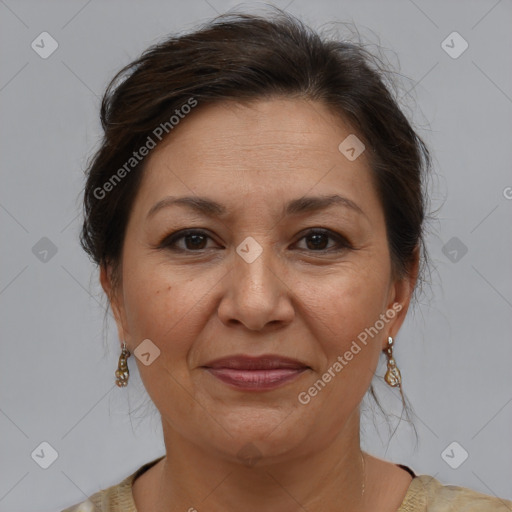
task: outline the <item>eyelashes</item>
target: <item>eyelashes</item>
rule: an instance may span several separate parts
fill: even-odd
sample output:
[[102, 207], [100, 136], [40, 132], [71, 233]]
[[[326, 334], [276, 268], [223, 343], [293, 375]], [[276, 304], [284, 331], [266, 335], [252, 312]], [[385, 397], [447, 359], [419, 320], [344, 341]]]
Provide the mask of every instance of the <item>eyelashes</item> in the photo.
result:
[[[205, 246], [208, 240], [213, 240], [206, 230], [194, 229], [186, 229], [177, 231], [168, 235], [158, 244], [157, 248], [183, 253], [200, 253], [210, 250]], [[307, 231], [292, 245], [295, 246], [301, 241], [306, 240], [305, 248], [299, 249], [304, 251], [316, 253], [337, 252], [353, 248], [346, 238], [339, 233], [325, 229], [315, 228]], [[184, 247], [179, 247], [177, 243], [184, 240]], [[329, 244], [329, 240], [334, 240], [334, 246]]]
[[[188, 248], [184, 249], [176, 247], [177, 242], [182, 239], [187, 240], [193, 240], [197, 246], [197, 241], [203, 241], [207, 239], [211, 239], [207, 232], [200, 230], [180, 230], [166, 237], [162, 242], [159, 247], [168, 249], [176, 251], [177, 250], [186, 251], [191, 249]], [[195, 248], [204, 251], [204, 247]], [[196, 251], [192, 250], [192, 252], [199, 252], [196, 250]]]

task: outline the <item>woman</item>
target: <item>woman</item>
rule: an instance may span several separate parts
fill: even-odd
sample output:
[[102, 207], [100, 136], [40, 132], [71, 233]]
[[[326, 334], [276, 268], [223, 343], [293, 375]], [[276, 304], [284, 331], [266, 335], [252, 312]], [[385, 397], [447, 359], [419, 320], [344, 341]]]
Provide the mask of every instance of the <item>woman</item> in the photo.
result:
[[100, 280], [112, 307], [122, 345], [116, 383], [126, 387], [129, 377], [127, 358], [133, 353], [145, 387], [161, 416], [166, 452], [117, 484], [66, 511], [299, 511], [385, 511], [511, 510], [512, 503], [461, 487], [444, 485], [435, 478], [361, 452], [359, 404], [370, 387], [382, 351], [387, 359], [386, 383], [401, 390], [401, 375], [393, 357], [394, 340], [404, 320], [424, 263], [423, 225], [425, 214], [424, 179], [429, 167], [429, 153], [385, 87], [376, 61], [356, 44], [324, 40], [292, 17], [280, 12], [274, 16], [227, 15], [190, 34], [171, 38], [153, 47], [119, 73], [107, 89], [100, 112], [106, 136], [91, 165], [86, 186], [82, 246], [100, 267]]

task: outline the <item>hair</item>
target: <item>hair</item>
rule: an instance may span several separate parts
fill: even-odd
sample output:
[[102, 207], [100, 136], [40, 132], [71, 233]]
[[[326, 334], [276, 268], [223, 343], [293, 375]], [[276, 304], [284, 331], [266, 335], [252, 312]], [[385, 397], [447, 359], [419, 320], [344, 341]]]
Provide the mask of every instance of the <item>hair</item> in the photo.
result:
[[[130, 213], [142, 178], [145, 159], [137, 163], [107, 190], [106, 183], [111, 182], [116, 170], [120, 171], [159, 126], [168, 126], [170, 117], [193, 99], [199, 106], [226, 101], [246, 102], [279, 97], [302, 99], [321, 103], [351, 127], [364, 144], [373, 179], [384, 213], [393, 274], [399, 278], [409, 276], [419, 258], [418, 285], [422, 282], [427, 256], [424, 239], [425, 201], [424, 182], [431, 164], [428, 148], [413, 129], [385, 84], [386, 70], [381, 61], [358, 43], [323, 37], [293, 16], [278, 9], [266, 16], [240, 13], [230, 13], [219, 16], [191, 33], [169, 37], [150, 47], [116, 74], [108, 86], [102, 100], [100, 115], [104, 135], [100, 146], [89, 165], [84, 193], [84, 219], [80, 240], [82, 246], [96, 264], [111, 267], [113, 288], [119, 283], [123, 241]], [[380, 407], [372, 385], [369, 391]]]

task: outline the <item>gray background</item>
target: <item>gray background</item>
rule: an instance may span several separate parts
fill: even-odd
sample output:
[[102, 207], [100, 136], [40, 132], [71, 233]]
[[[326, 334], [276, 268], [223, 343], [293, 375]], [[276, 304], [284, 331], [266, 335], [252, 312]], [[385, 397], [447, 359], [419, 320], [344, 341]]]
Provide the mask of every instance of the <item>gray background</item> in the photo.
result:
[[[130, 386], [120, 390], [113, 383], [119, 353], [117, 335], [110, 321], [103, 341], [104, 302], [95, 269], [79, 247], [80, 197], [84, 168], [99, 139], [98, 99], [113, 74], [151, 44], [172, 31], [183, 31], [237, 4], [224, 0], [154, 1], [26, 1], [0, 0], [0, 75], [1, 155], [0, 224], [2, 229], [0, 291], [1, 330], [0, 477], [0, 511], [55, 511], [85, 499], [87, 495], [118, 482], [144, 463], [164, 453], [159, 423], [144, 391], [132, 360]], [[430, 474], [441, 480], [512, 500], [512, 340], [512, 239], [510, 225], [512, 209], [512, 65], [512, 1], [289, 1], [275, 2], [317, 28], [331, 21], [354, 21], [363, 35], [389, 49], [392, 63], [398, 58], [402, 73], [411, 79], [404, 82], [402, 103], [435, 155], [436, 178], [432, 183], [432, 209], [440, 208], [437, 221], [430, 223], [428, 241], [434, 271], [431, 284], [397, 337], [396, 358], [403, 377], [404, 390], [414, 408], [419, 443], [416, 448], [411, 428], [403, 421], [391, 438], [401, 410], [397, 392], [383, 385], [384, 360], [374, 380], [387, 411], [392, 414], [390, 427], [367, 407], [363, 417], [363, 447], [377, 456], [409, 465], [419, 474]], [[451, 32], [458, 31], [470, 46], [459, 58], [451, 58], [440, 45]], [[43, 30], [49, 32], [60, 46], [45, 60], [30, 47]], [[456, 470], [449, 466], [440, 454], [455, 440], [470, 455]], [[49, 469], [42, 469], [30, 455], [45, 440], [59, 455]], [[449, 459], [460, 462], [462, 450], [456, 446]]]

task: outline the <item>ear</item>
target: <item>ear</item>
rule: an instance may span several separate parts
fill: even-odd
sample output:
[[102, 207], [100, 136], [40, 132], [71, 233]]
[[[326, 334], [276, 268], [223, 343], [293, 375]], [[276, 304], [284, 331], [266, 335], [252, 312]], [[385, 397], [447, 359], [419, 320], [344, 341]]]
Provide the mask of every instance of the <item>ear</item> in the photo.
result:
[[124, 341], [129, 345], [129, 334], [127, 327], [123, 296], [122, 283], [121, 283], [115, 288], [112, 276], [112, 265], [100, 265], [100, 283], [109, 300], [109, 303], [113, 313], [116, 323], [118, 332], [119, 340]]
[[400, 278], [396, 278], [391, 284], [388, 299], [387, 310], [392, 311], [396, 313], [387, 325], [388, 329], [387, 335], [384, 337], [382, 349], [384, 350], [387, 346], [387, 340], [388, 336], [395, 337], [400, 329], [405, 319], [418, 277], [420, 257], [420, 253], [419, 246], [416, 246], [413, 255], [413, 261], [410, 266], [408, 274]]

